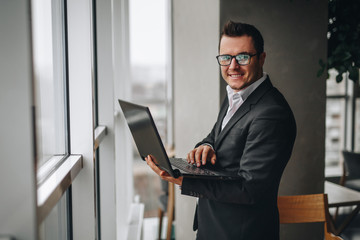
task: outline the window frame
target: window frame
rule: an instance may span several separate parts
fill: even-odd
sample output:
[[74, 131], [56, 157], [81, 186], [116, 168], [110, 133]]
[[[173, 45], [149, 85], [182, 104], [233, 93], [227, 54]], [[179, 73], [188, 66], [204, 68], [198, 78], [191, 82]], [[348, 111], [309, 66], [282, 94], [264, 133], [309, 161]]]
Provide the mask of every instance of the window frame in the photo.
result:
[[[72, 210], [70, 217], [73, 222], [73, 239], [95, 239], [94, 162], [94, 148], [98, 149], [100, 158], [109, 160], [99, 161], [101, 182], [105, 187], [100, 187], [101, 195], [105, 200], [100, 202], [102, 207], [107, 205], [105, 199], [110, 201], [109, 207], [103, 207], [101, 213], [106, 215], [102, 220], [101, 236], [106, 239], [124, 239], [127, 233], [127, 219], [131, 198], [131, 165], [126, 161], [130, 144], [122, 140], [131, 138], [124, 133], [125, 126], [118, 114], [117, 98], [123, 97], [127, 92], [126, 86], [127, 68], [123, 53], [128, 49], [127, 30], [127, 0], [114, 0], [96, 1], [102, 13], [99, 22], [104, 26], [99, 30], [101, 49], [98, 51], [107, 56], [99, 56], [99, 79], [107, 81], [98, 84], [99, 94], [99, 125], [106, 126], [108, 135], [95, 134], [93, 98], [93, 60], [91, 14], [91, 1], [81, 0], [79, 1], [67, 1], [68, 17], [68, 82], [69, 100], [66, 107], [70, 109], [68, 118], [70, 129], [68, 133], [70, 156], [61, 160], [65, 163], [76, 155], [83, 161], [77, 160], [75, 166], [79, 170], [79, 162], [83, 164], [76, 177], [70, 173], [72, 181], [68, 188]], [[37, 181], [35, 159], [35, 128], [33, 74], [31, 27], [31, 0], [20, 0], [1, 3], [0, 26], [2, 39], [0, 49], [4, 53], [0, 67], [2, 74], [6, 77], [0, 82], [2, 100], [0, 105], [2, 112], [6, 112], [2, 122], [1, 128], [6, 138], [6, 144], [0, 146], [5, 159], [0, 170], [1, 189], [6, 189], [6, 198], [0, 198], [0, 211], [2, 219], [0, 226], [0, 235], [14, 238], [35, 240], [39, 239], [38, 223], [43, 217], [38, 218]], [[54, 159], [49, 169], [58, 170], [57, 163]], [[40, 188], [52, 175], [41, 179]], [[106, 222], [111, 223], [109, 228]], [[59, 163], [60, 168], [65, 167]], [[116, 236], [109, 238], [103, 236]], [[107, 174], [112, 170], [113, 174]]]

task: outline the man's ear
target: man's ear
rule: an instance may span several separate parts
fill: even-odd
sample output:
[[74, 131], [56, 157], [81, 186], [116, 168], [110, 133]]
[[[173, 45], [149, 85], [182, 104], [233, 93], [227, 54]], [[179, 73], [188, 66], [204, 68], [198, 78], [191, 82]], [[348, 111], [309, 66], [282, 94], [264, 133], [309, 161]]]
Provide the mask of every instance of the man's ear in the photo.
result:
[[267, 53], [263, 52], [259, 55], [259, 62], [261, 66], [263, 66], [265, 62], [266, 54]]

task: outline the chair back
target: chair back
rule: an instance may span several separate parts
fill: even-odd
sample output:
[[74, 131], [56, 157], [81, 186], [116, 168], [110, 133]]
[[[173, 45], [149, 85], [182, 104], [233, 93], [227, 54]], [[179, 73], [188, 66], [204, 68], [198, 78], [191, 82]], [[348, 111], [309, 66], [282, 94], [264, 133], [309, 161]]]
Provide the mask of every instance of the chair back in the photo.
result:
[[347, 178], [351, 179], [355, 179], [359, 178], [360, 180], [360, 153], [351, 152], [347, 151], [342, 151], [344, 159], [345, 167], [347, 175]]
[[326, 240], [331, 239], [336, 239], [340, 240], [341, 238], [334, 235], [327, 229], [331, 228], [330, 220], [330, 216], [328, 212], [328, 203], [327, 194], [310, 194], [308, 195], [282, 196], [278, 196], [278, 206], [280, 219], [280, 223], [284, 224], [287, 223], [303, 223], [320, 222], [324, 222], [324, 235]]

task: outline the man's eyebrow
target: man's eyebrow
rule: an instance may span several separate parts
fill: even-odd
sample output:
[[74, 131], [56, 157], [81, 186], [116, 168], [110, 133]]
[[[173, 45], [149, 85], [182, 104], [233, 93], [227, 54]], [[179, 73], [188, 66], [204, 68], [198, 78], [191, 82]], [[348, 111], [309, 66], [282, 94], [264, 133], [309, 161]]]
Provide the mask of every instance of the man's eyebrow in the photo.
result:
[[250, 55], [250, 53], [248, 52], [241, 52], [236, 55], [242, 54], [246, 54]]
[[[251, 53], [247, 52], [239, 52], [241, 53], [237, 53], [236, 55], [232, 55], [234, 56], [242, 54], [251, 55]], [[231, 56], [231, 54], [219, 54], [222, 55], [226, 55]]]

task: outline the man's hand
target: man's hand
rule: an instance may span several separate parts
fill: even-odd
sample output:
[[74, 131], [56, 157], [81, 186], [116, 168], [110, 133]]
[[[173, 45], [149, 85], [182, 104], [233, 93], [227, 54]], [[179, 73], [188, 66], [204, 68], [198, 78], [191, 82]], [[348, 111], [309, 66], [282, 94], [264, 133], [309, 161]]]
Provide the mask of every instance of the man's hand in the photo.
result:
[[170, 174], [165, 171], [161, 169], [154, 163], [153, 159], [154, 157], [150, 155], [148, 155], [145, 159], [147, 163], [155, 173], [161, 177], [161, 179], [165, 180], [166, 181], [171, 182], [173, 183], [181, 186], [182, 184], [183, 177], [181, 176], [178, 178], [173, 178]]
[[188, 153], [187, 158], [188, 163], [195, 164], [196, 164], [197, 167], [200, 167], [201, 165], [205, 165], [209, 160], [213, 165], [216, 163], [216, 158], [215, 151], [210, 146], [206, 145], [202, 145], [194, 149]]

